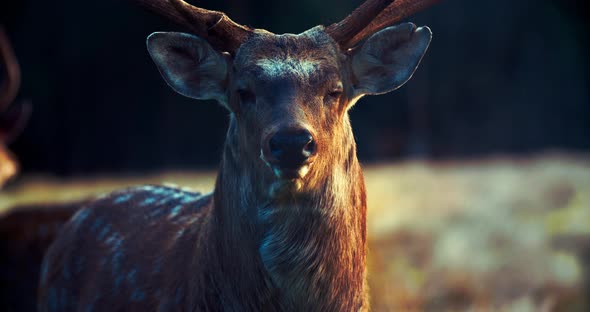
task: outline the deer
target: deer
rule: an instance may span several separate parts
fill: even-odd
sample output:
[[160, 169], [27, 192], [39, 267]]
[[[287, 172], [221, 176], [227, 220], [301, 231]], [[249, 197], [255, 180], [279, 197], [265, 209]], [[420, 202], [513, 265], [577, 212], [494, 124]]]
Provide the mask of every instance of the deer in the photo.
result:
[[140, 5], [186, 28], [188, 32], [156, 32], [147, 37], [147, 50], [164, 80], [177, 93], [198, 100], [214, 99], [229, 111], [229, 124], [213, 193], [205, 194], [167, 186], [147, 185], [116, 191], [85, 204], [64, 226], [47, 252], [43, 261], [39, 286], [39, 311], [367, 311], [369, 307], [366, 277], [366, 192], [348, 111], [363, 96], [387, 93], [400, 87], [411, 78], [430, 44], [432, 34], [429, 28], [407, 23], [391, 26], [402, 19], [436, 2], [431, 0], [367, 0], [345, 19], [329, 26], [317, 26], [298, 34], [278, 34], [237, 24], [224, 13], [196, 7], [181, 0], [134, 0]]

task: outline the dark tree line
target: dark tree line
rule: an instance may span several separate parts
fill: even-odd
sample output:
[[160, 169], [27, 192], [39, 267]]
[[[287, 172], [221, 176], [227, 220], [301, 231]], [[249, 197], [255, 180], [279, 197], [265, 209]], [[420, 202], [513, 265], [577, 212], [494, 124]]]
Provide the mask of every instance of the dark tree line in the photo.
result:
[[[588, 15], [581, 1], [571, 0], [476, 1], [448, 0], [412, 18], [415, 23], [432, 26], [434, 39], [422, 65], [408, 84], [392, 94], [362, 99], [351, 112], [362, 161], [375, 161], [410, 157], [445, 158], [541, 152], [550, 149], [586, 151], [590, 148], [590, 84], [588, 56]], [[82, 2], [73, 1], [5, 0], [0, 5], [0, 16], [14, 44], [23, 72], [23, 82], [19, 98], [32, 100], [34, 110], [28, 127], [12, 148], [18, 155], [25, 171], [65, 174], [208, 167], [217, 165], [226, 128], [227, 113], [215, 103], [191, 101], [172, 92], [160, 78], [145, 49], [145, 38], [151, 31], [174, 30], [173, 26], [125, 1], [113, 0]], [[238, 22], [278, 32], [299, 32], [320, 23], [327, 24], [339, 19], [361, 1], [303, 1], [237, 0], [215, 1], [202, 0], [192, 3], [226, 12]]]

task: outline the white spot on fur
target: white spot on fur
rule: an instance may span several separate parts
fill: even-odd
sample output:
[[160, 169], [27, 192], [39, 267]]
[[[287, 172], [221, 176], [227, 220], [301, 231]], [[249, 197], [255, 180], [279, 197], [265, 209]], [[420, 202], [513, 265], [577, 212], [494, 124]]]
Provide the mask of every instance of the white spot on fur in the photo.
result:
[[83, 207], [75, 213], [71, 220], [72, 220], [73, 225], [77, 227], [79, 226], [87, 219], [90, 214], [90, 209]]
[[186, 229], [182, 228], [181, 229], [177, 231], [175, 238], [176, 240], [182, 237], [185, 231], [185, 230]]
[[301, 178], [305, 177], [309, 171], [309, 166], [307, 165], [305, 165], [300, 168], [298, 173]]
[[316, 71], [320, 64], [320, 62], [316, 60], [311, 60], [291, 58], [290, 57], [285, 59], [262, 59], [257, 61], [257, 65], [262, 68], [265, 75], [271, 78], [275, 78], [288, 75], [295, 75], [303, 77], [308, 77], [315, 71]]
[[183, 208], [183, 206], [182, 205], [178, 205], [174, 207], [168, 217], [170, 219], [171, 219], [177, 216]]

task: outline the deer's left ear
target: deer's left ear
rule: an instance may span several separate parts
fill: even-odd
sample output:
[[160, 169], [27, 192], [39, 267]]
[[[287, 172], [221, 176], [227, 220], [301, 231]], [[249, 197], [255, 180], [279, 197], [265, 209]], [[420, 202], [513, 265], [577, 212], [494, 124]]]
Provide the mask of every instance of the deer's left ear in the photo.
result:
[[204, 100], [209, 99], [214, 99], [224, 103], [226, 95], [225, 91], [228, 72], [227, 59], [220, 53], [215, 50], [204, 40], [191, 34], [170, 32], [157, 32], [150, 35], [147, 40], [148, 51], [166, 82], [177, 92], [187, 97]]
[[399, 25], [388, 27], [377, 32], [367, 39], [354, 53], [352, 57], [352, 70], [354, 77], [354, 97], [358, 96], [387, 93], [400, 87], [411, 78], [427, 49], [432, 37], [432, 33], [428, 27], [417, 28], [412, 22]]

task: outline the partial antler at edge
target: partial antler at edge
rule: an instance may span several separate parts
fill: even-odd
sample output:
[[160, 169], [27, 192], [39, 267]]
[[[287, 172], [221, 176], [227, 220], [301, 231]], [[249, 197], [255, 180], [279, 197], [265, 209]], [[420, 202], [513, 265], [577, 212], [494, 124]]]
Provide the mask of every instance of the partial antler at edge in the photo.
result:
[[440, 1], [441, 0], [368, 0], [342, 21], [331, 25], [326, 28], [326, 31], [345, 49], [353, 47], [369, 35], [383, 28], [398, 22]]
[[327, 27], [326, 31], [334, 40], [342, 45], [361, 31], [377, 16], [392, 3], [396, 0], [368, 0], [362, 4], [349, 15], [341, 21], [333, 24]]
[[233, 55], [240, 46], [252, 32], [252, 30], [231, 20], [227, 15], [221, 12], [203, 9], [191, 5], [181, 0], [131, 0], [139, 5], [173, 22], [208, 41], [213, 47], [220, 51], [228, 52]]
[[0, 25], [0, 56], [5, 72], [4, 82], [0, 88], [0, 112], [6, 109], [14, 99], [20, 86], [20, 68], [13, 51], [12, 47], [3, 27]]

